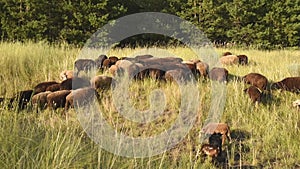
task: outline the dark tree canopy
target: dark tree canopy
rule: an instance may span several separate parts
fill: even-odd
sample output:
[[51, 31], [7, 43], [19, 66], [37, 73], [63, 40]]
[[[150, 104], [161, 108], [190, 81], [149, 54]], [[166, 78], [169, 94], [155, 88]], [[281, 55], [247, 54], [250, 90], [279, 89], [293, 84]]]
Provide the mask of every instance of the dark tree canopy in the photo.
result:
[[[93, 0], [50, 0], [46, 1], [42, 0], [0, 0], [1, 15], [0, 29], [1, 41], [22, 41], [31, 40], [35, 41], [44, 40], [51, 43], [64, 42], [82, 46], [90, 36], [109, 21], [113, 20], [126, 15], [141, 12], [163, 12], [176, 15], [186, 20], [191, 22], [204, 32], [213, 43], [220, 44], [233, 43], [237, 45], [246, 46], [254, 46], [262, 49], [266, 49], [288, 47], [300, 47], [300, 0], [287, 0], [283, 1], [275, 0], [262, 0], [258, 1], [248, 0], [153, 0], [103, 0], [99, 1]], [[118, 46], [155, 45], [161, 45], [178, 44], [178, 42], [174, 43], [174, 39], [163, 36], [151, 34], [137, 36], [123, 40]]]

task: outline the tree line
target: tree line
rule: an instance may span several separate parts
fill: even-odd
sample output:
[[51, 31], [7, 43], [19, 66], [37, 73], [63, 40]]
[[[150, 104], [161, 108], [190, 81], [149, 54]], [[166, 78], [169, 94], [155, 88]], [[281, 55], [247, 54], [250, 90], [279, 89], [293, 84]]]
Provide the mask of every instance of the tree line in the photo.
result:
[[[161, 12], [173, 14], [191, 22], [204, 32], [210, 40], [216, 44], [221, 45], [232, 44], [244, 46], [254, 46], [258, 48], [265, 49], [292, 47], [300, 47], [300, 0], [261, 0], [257, 1], [249, 0], [146, 0], [83, 0], [0, 0], [1, 15], [0, 29], [1, 41], [23, 41], [30, 40], [37, 41], [44, 40], [51, 43], [64, 42], [77, 45], [83, 45], [90, 36], [109, 21], [113, 20], [126, 15], [141, 12]], [[173, 39], [167, 37], [156, 35], [140, 35], [123, 41], [119, 45], [121, 46], [132, 45], [167, 44], [175, 43]]]

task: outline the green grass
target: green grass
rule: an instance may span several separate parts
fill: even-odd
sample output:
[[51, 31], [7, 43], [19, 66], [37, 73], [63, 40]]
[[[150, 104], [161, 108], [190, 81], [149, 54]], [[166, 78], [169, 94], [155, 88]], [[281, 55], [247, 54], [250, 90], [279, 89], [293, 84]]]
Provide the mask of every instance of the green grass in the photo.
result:
[[[87, 136], [77, 119], [75, 110], [69, 110], [70, 118], [66, 121], [61, 108], [56, 111], [46, 110], [38, 114], [32, 110], [25, 110], [18, 113], [0, 106], [0, 168], [211, 168], [216, 167], [208, 161], [201, 161], [197, 156], [197, 151], [199, 147], [199, 132], [208, 114], [211, 105], [211, 82], [201, 80], [197, 82], [199, 91], [199, 107], [195, 124], [183, 141], [171, 149], [159, 155], [145, 158], [132, 158], [120, 157], [102, 149]], [[273, 91], [268, 104], [261, 104], [256, 107], [252, 105], [247, 95], [241, 92], [248, 86], [238, 81], [230, 81], [227, 85], [227, 92], [225, 106], [221, 121], [229, 124], [231, 128], [233, 137], [242, 134], [245, 139], [235, 139], [231, 145], [227, 145], [226, 150], [229, 166], [243, 166], [250, 165], [268, 168], [292, 168], [300, 164], [299, 134], [300, 118], [299, 111], [292, 107], [292, 100], [299, 99], [299, 95], [287, 92]], [[0, 97], [10, 97], [18, 91], [30, 89], [39, 82], [50, 80], [59, 81], [59, 73], [65, 69], [72, 69], [73, 63], [79, 54], [80, 49], [64, 45], [54, 46], [43, 43], [2, 43], [0, 45], [0, 63], [1, 67], [0, 78]], [[167, 129], [173, 124], [179, 112], [181, 95], [176, 84], [172, 83], [159, 83], [147, 78], [145, 81], [132, 82], [129, 91], [129, 99], [137, 110], [144, 110], [149, 108], [151, 91], [161, 89], [166, 97], [166, 111], [153, 121], [143, 125], [128, 120], [120, 115], [112, 103], [111, 90], [101, 94], [100, 107], [107, 122], [117, 130], [136, 137], [147, 137], [158, 134]], [[251, 72], [257, 72], [263, 74], [271, 81], [278, 81], [286, 77], [296, 75], [299, 71], [290, 71], [290, 67], [300, 63], [300, 51], [296, 50], [261, 51], [257, 50], [227, 49], [221, 48], [216, 50], [219, 55], [226, 51], [230, 51], [236, 54], [246, 54], [249, 58], [250, 66], [226, 66], [230, 73], [237, 76], [242, 76]], [[164, 49], [157, 49], [155, 54], [159, 55], [166, 51], [170, 54], [182, 57], [186, 60], [196, 57], [191, 50], [181, 47], [171, 47]], [[114, 55], [121, 57], [150, 52], [154, 50], [138, 49], [117, 49], [109, 51], [107, 55]]]

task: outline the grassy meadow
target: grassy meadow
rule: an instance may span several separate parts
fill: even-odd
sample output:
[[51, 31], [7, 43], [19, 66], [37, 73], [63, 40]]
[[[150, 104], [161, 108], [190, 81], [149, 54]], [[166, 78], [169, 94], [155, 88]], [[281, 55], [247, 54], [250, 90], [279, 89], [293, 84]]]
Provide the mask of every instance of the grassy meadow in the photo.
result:
[[[77, 119], [77, 115], [74, 109], [67, 111], [70, 116], [67, 120], [63, 114], [63, 109], [53, 110], [45, 110], [38, 113], [31, 109], [18, 112], [7, 109], [4, 104], [0, 105], [0, 168], [148, 168], [219, 168], [206, 160], [199, 158], [197, 153], [200, 147], [199, 138], [199, 132], [210, 110], [211, 94], [211, 82], [200, 79], [197, 83], [199, 91], [199, 106], [195, 124], [183, 141], [162, 154], [145, 158], [130, 158], [117, 156], [102, 149], [87, 136]], [[225, 106], [221, 121], [228, 123], [232, 131], [233, 142], [224, 147], [228, 163], [224, 168], [245, 168], [249, 167], [258, 168], [300, 168], [300, 112], [292, 106], [292, 101], [299, 99], [299, 95], [289, 92], [273, 91], [265, 103], [254, 106], [243, 90], [248, 86], [239, 81], [231, 80], [226, 84], [227, 92]], [[2, 43], [0, 45], [0, 97], [11, 97], [18, 91], [31, 89], [40, 82], [52, 80], [60, 81], [59, 74], [62, 70], [73, 69], [73, 63], [79, 55], [81, 49], [65, 45], [49, 45], [45, 43]], [[128, 93], [132, 104], [136, 109], [143, 110], [150, 108], [149, 95], [154, 89], [160, 89], [165, 93], [167, 110], [155, 120], [149, 123], [141, 125], [127, 120], [118, 113], [112, 102], [111, 91], [107, 91], [101, 94], [100, 107], [108, 123], [119, 131], [123, 131], [128, 134], [137, 137], [148, 137], [162, 132], [170, 127], [177, 117], [180, 106], [180, 93], [176, 84], [157, 82], [149, 78], [144, 81], [132, 82]], [[252, 72], [262, 73], [272, 82], [278, 81], [288, 76], [300, 76], [300, 69], [296, 67], [300, 62], [300, 50], [285, 50], [263, 51], [253, 49], [217, 48], [216, 52], [220, 55], [225, 51], [229, 51], [235, 54], [246, 54], [249, 59], [249, 66], [225, 66], [231, 75], [242, 76]], [[187, 60], [197, 57], [189, 49], [181, 47], [171, 47], [164, 49], [157, 48], [158, 51], [166, 51]], [[108, 52], [109, 57], [113, 55], [120, 57], [130, 56], [147, 49], [140, 48], [132, 49], [127, 48], [123, 49], [113, 49]], [[103, 73], [109, 75], [108, 71]]]

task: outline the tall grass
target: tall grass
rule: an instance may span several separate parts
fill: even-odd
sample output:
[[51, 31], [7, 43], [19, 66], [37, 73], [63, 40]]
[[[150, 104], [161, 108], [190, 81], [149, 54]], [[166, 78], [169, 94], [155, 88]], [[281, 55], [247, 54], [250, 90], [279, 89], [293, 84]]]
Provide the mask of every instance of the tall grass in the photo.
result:
[[[34, 110], [27, 110], [17, 113], [7, 109], [3, 106], [0, 107], [0, 168], [218, 168], [207, 160], [203, 161], [196, 155], [200, 145], [199, 140], [199, 132], [208, 114], [211, 104], [211, 82], [200, 79], [197, 83], [199, 91], [199, 103], [198, 116], [193, 127], [183, 141], [171, 149], [159, 155], [145, 158], [132, 158], [120, 157], [102, 149], [87, 136], [77, 119], [75, 110], [69, 110], [70, 117], [67, 121], [63, 115], [63, 110], [46, 110], [37, 114]], [[299, 99], [299, 95], [287, 92], [274, 91], [266, 104], [260, 104], [256, 108], [242, 91], [248, 86], [241, 82], [233, 80], [227, 83], [227, 91], [225, 107], [221, 121], [230, 124], [234, 140], [231, 144], [226, 146], [225, 150], [229, 166], [262, 166], [266, 168], [292, 168], [300, 165], [299, 136], [300, 119], [299, 112], [291, 106], [292, 100]], [[54, 46], [43, 43], [32, 43], [0, 43], [0, 50], [1, 55], [0, 60], [1, 69], [0, 76], [0, 97], [10, 97], [18, 91], [29, 89], [41, 81], [54, 80], [59, 81], [59, 74], [61, 70], [73, 68], [73, 63], [79, 55], [80, 49], [64, 45]], [[130, 121], [120, 115], [112, 103], [111, 90], [101, 94], [100, 108], [109, 124], [117, 129], [135, 137], [146, 137], [160, 133], [169, 128], [174, 122], [179, 112], [181, 95], [176, 84], [157, 82], [149, 78], [144, 81], [131, 82], [129, 92], [129, 99], [136, 109], [143, 110], [150, 108], [150, 93], [155, 89], [161, 89], [166, 97], [167, 110], [158, 118], [148, 124], [141, 124]], [[220, 56], [224, 51], [230, 51], [236, 54], [246, 54], [249, 58], [249, 66], [226, 66], [231, 75], [242, 76], [251, 72], [257, 72], [263, 74], [271, 81], [277, 81], [289, 76], [293, 76], [295, 71], [290, 71], [290, 65], [299, 64], [300, 56], [300, 51], [294, 50], [263, 51], [255, 50], [227, 49], [221, 48], [216, 50]], [[197, 57], [189, 49], [181, 47], [171, 47], [166, 49], [157, 49], [157, 56], [164, 51], [166, 55], [171, 54], [182, 57], [186, 60]], [[136, 49], [120, 49], [110, 50], [107, 54], [122, 57], [150, 52], [146, 49], [138, 48]]]

